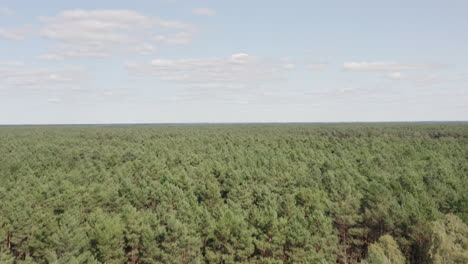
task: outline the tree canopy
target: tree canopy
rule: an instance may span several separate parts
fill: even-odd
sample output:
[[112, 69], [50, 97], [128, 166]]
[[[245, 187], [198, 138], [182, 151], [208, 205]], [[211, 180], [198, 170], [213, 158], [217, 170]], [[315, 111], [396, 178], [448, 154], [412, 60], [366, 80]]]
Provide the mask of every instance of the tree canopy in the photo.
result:
[[175, 125], [106, 126], [0, 126], [0, 263], [133, 263], [375, 263], [468, 263], [468, 124], [462, 123], [400, 124]]

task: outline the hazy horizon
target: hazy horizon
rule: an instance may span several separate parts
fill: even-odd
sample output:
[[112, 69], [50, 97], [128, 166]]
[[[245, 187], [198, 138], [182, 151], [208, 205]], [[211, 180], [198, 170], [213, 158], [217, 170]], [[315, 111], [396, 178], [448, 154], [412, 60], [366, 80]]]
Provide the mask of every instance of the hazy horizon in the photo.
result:
[[339, 122], [341, 121], [331, 122], [189, 122], [179, 122], [157, 123], [44, 123], [4, 124], [0, 124], [0, 126], [121, 126], [129, 126], [136, 125], [134, 126], [157, 125], [180, 125], [184, 126], [197, 125], [266, 125], [287, 125], [302, 124], [306, 125], [308, 124], [312, 125], [343, 124], [343, 125], [350, 124], [448, 124], [452, 123], [457, 124], [464, 123], [468, 123], [468, 120], [436, 121], [438, 120], [429, 120], [427, 121], [358, 121], [347, 121]]

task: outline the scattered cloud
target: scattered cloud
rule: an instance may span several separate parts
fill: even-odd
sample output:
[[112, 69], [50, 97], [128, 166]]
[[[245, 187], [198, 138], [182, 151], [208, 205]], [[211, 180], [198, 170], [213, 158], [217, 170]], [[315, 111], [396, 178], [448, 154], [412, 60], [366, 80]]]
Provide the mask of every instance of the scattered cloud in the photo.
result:
[[0, 38], [3, 38], [11, 40], [24, 40], [25, 38], [25, 33], [23, 29], [8, 29], [0, 28]]
[[289, 69], [292, 69], [296, 68], [296, 65], [292, 63], [286, 63], [288, 64], [284, 64], [283, 67], [283, 68], [291, 70]]
[[111, 56], [112, 52], [105, 43], [99, 42], [80, 42], [76, 43], [66, 43], [57, 45], [52, 47], [49, 51], [50, 52], [39, 56], [40, 59], [49, 60], [63, 60], [67, 58], [79, 58], [88, 57], [99, 58]]
[[274, 79], [274, 73], [279, 70], [277, 66], [272, 64], [261, 58], [244, 53], [237, 53], [226, 57], [220, 58], [179, 59], [173, 60], [156, 59], [147, 64], [143, 64], [133, 63], [127, 64], [128, 69], [134, 73], [155, 76], [164, 81], [177, 82], [208, 88], [213, 88], [220, 87], [221, 83], [224, 88], [227, 83], [232, 87], [240, 87], [255, 86], [268, 81]]
[[192, 13], [197, 15], [204, 16], [214, 16], [216, 15], [216, 11], [214, 9], [208, 8], [196, 8], [192, 10]]
[[153, 54], [155, 47], [153, 42], [161, 42], [167, 44], [182, 44], [189, 43], [196, 29], [194, 25], [178, 21], [166, 20], [159, 17], [150, 17], [131, 10], [68, 10], [60, 13], [55, 16], [43, 17], [39, 18], [43, 25], [40, 35], [51, 40], [59, 41], [59, 45], [54, 46], [46, 53], [39, 57], [43, 59], [54, 60], [61, 60], [69, 58], [90, 57], [96, 58], [105, 57], [122, 54], [128, 54], [131, 50], [136, 55], [149, 55]]
[[0, 64], [0, 84], [8, 89], [12, 91], [25, 90], [57, 90], [64, 89], [67, 87], [75, 86], [87, 78], [87, 72], [85, 68], [77, 67], [49, 68], [37, 68], [18, 63], [4, 64]]
[[134, 11], [126, 10], [98, 10], [92, 11], [78, 10], [62, 11], [58, 16], [48, 17], [41, 17], [40, 19], [45, 25], [40, 34], [47, 38], [71, 42], [82, 42], [86, 43], [93, 42], [133, 42], [139, 39], [132, 33], [136, 30], [140, 30], [151, 26], [151, 19]]
[[306, 93], [310, 95], [321, 96], [331, 96], [335, 97], [342, 96], [346, 96], [359, 95], [368, 94], [376, 91], [375, 89], [361, 88], [339, 88], [341, 89], [323, 90], [313, 91]]
[[314, 70], [321, 70], [328, 66], [329, 65], [324, 63], [321, 63], [317, 64], [311, 64], [304, 66], [307, 68], [305, 69]]
[[155, 53], [156, 49], [157, 48], [153, 45], [149, 43], [142, 43], [144, 44], [137, 45], [128, 49], [128, 51], [132, 54], [137, 54], [142, 56], [151, 55]]
[[415, 75], [401, 74], [400, 72], [397, 72], [386, 75], [387, 79], [398, 81], [409, 81], [418, 86], [430, 86], [439, 83], [448, 83], [453, 81], [453, 78], [446, 77], [442, 77], [431, 74], [423, 74]]
[[448, 87], [453, 87], [448, 89], [456, 89], [455, 87], [464, 87], [468, 80], [468, 76], [464, 74], [459, 74], [447, 73], [443, 74], [437, 73], [429, 73], [413, 74], [405, 73], [395, 72], [382, 76], [388, 79], [397, 83], [405, 84], [409, 84], [413, 87], [423, 87], [425, 91], [429, 91], [432, 93], [436, 92], [435, 90], [431, 90], [427, 89], [433, 86], [444, 87], [445, 90]]
[[291, 70], [297, 68], [300, 63], [299, 61], [293, 60], [289, 58], [282, 58], [281, 60], [280, 58], [281, 67], [286, 70]]
[[408, 63], [386, 62], [344, 62], [343, 66], [345, 70], [353, 71], [368, 72], [396, 72], [400, 71], [419, 70], [426, 70], [435, 68], [435, 65], [431, 64], [414, 64]]
[[164, 43], [169, 44], [190, 44], [193, 36], [193, 32], [180, 32], [175, 34], [169, 35], [160, 35], [156, 36], [153, 38], [155, 41]]
[[0, 71], [2, 66], [17, 67], [25, 66], [26, 65], [22, 62], [14, 61], [0, 61]]
[[398, 80], [402, 79], [402, 74], [399, 72], [393, 72], [395, 73], [391, 73], [387, 75], [388, 78], [394, 80]]
[[282, 63], [282, 68], [290, 70], [298, 68], [304, 68], [310, 70], [320, 70], [326, 67], [328, 65], [324, 63], [314, 63], [308, 60], [300, 60], [288, 58], [286, 58], [288, 57], [280, 59], [281, 64]]
[[197, 27], [196, 26], [192, 24], [179, 21], [162, 19], [163, 18], [157, 17], [155, 18], [154, 19], [154, 23], [155, 22], [157, 26], [164, 28], [172, 29], [187, 30], [193, 30]]

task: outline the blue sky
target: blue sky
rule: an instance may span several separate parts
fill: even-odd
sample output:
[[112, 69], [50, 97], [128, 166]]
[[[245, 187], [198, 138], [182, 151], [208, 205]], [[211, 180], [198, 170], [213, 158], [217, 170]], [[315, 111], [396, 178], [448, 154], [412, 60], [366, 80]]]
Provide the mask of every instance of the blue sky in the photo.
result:
[[211, 122], [310, 122], [468, 120], [468, 1], [265, 1], [261, 0], [213, 1], [158, 0], [110, 1], [52, 1], [0, 0], [0, 124]]

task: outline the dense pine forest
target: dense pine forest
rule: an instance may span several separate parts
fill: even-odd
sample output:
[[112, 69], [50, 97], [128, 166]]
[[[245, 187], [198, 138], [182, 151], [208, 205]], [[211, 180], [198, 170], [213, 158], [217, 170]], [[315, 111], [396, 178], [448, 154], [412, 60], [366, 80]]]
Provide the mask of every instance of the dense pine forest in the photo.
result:
[[418, 263], [468, 263], [468, 123], [459, 123], [405, 124], [370, 124], [168, 125], [104, 126], [0, 126], [0, 263], [73, 263], [368, 263], [381, 264]]

